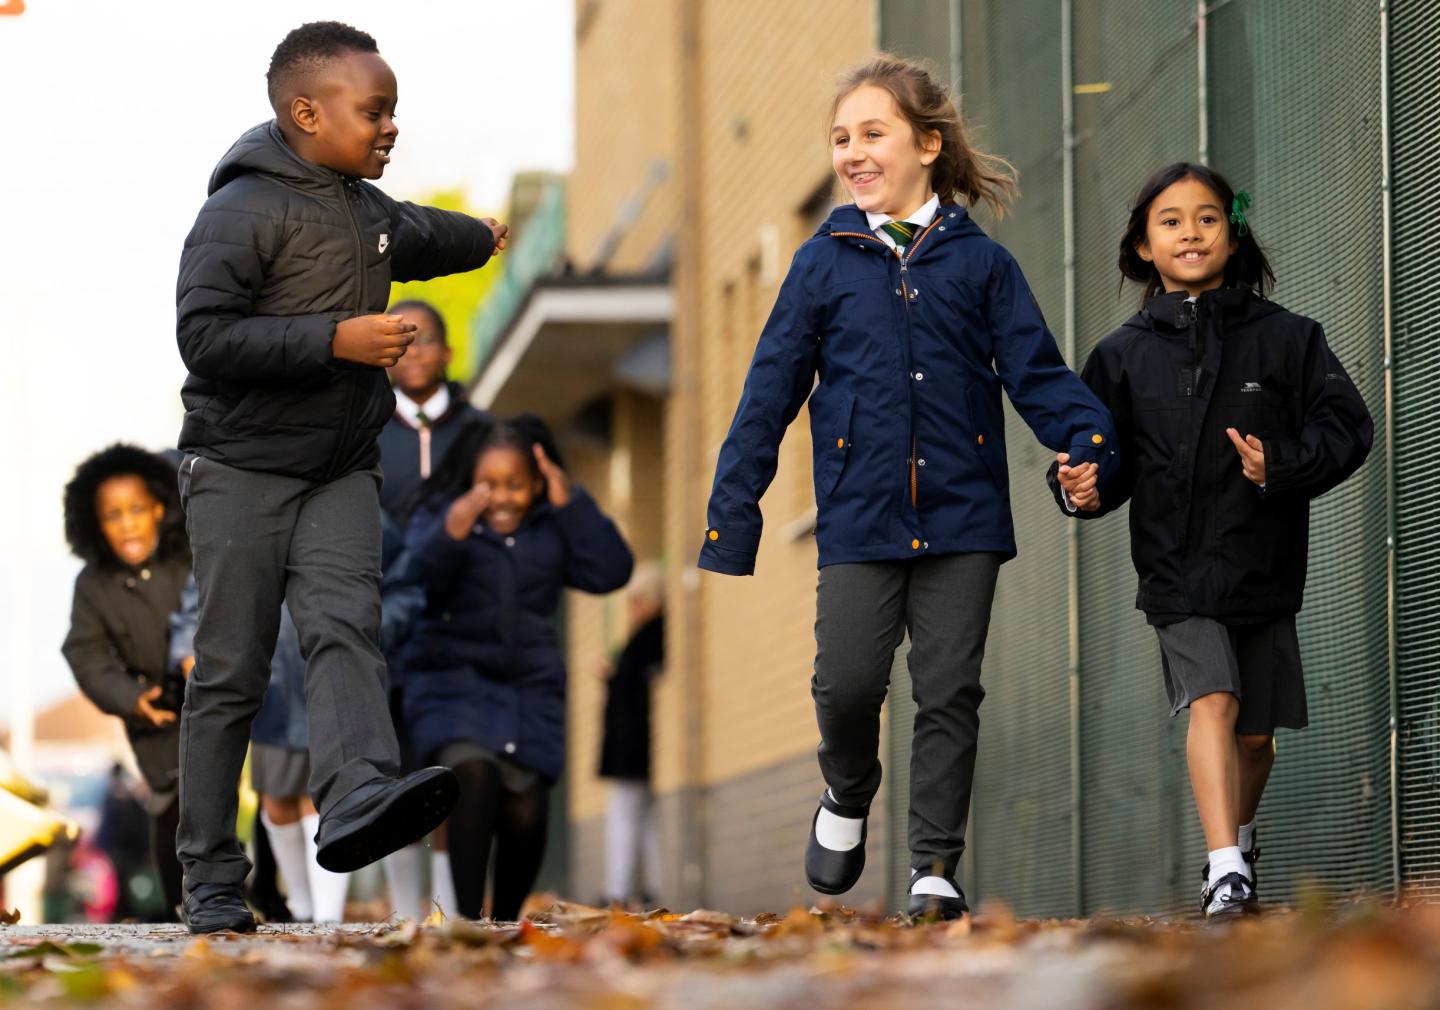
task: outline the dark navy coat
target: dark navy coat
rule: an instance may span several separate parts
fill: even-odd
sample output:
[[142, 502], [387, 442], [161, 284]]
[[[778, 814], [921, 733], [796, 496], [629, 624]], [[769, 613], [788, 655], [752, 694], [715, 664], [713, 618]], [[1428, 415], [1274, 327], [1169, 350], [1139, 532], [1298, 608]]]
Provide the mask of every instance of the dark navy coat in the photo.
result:
[[512, 536], [500, 536], [480, 523], [465, 541], [452, 540], [443, 527], [451, 499], [417, 513], [407, 538], [425, 594], [425, 606], [404, 653], [403, 709], [414, 752], [429, 761], [448, 743], [468, 740], [554, 780], [563, 770], [566, 668], [555, 622], [564, 587], [602, 594], [621, 588], [630, 578], [634, 559], [620, 532], [582, 488], [572, 487], [570, 504], [558, 510], [542, 499], [533, 507]]
[[775, 474], [780, 438], [808, 397], [810, 405], [819, 566], [966, 552], [1016, 553], [1009, 499], [1001, 388], [1043, 444], [1080, 462], [1100, 461], [1102, 490], [1116, 469], [1112, 418], [1095, 396], [1066, 365], [1013, 256], [981, 231], [961, 206], [941, 205], [932, 224], [907, 247], [904, 259], [877, 237], [856, 205], [841, 206], [797, 252], [757, 346], [731, 428], [719, 454], [699, 567], [726, 574], [752, 574], [761, 531], [760, 499]]

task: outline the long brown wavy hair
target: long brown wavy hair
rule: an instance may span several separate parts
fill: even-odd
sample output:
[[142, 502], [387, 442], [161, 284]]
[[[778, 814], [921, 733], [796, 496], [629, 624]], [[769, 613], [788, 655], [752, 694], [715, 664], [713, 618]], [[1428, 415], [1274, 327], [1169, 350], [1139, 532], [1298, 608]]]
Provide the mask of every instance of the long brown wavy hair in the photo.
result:
[[952, 95], [925, 64], [882, 53], [840, 76], [826, 129], [830, 130], [841, 100], [862, 86], [871, 85], [887, 90], [915, 134], [917, 148], [925, 136], [935, 131], [941, 136], [941, 152], [931, 167], [931, 187], [943, 202], [959, 202], [971, 207], [983, 200], [997, 217], [1003, 217], [1019, 192], [1016, 168], [1003, 158], [977, 150], [970, 141]]

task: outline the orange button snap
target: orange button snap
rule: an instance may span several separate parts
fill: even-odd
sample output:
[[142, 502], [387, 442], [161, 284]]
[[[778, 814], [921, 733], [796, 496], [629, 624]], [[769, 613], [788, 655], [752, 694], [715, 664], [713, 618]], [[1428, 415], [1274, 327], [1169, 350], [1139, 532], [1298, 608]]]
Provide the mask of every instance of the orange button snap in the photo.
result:
[[1097, 433], [1092, 436], [1092, 443], [1096, 445], [1102, 445], [1104, 440], [1102, 434]]
[[917, 539], [913, 539], [911, 545], [913, 549], [918, 550], [921, 545], [921, 541]]
[[977, 436], [977, 444], [982, 445], [984, 444], [984, 437], [982, 433], [981, 435]]
[[836, 444], [838, 448], [844, 448], [845, 442], [844, 438], [837, 438]]
[[708, 533], [708, 537], [711, 542], [719, 540], [719, 535], [718, 531], [714, 530], [710, 530]]

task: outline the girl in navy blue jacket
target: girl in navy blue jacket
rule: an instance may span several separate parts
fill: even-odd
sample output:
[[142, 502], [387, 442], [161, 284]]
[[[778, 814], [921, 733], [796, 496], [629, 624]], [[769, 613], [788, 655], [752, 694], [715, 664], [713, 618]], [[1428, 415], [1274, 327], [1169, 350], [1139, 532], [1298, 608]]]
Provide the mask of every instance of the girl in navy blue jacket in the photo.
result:
[[466, 428], [422, 490], [423, 500], [411, 523], [408, 541], [425, 593], [425, 606], [404, 654], [403, 709], [414, 752], [452, 768], [460, 781], [459, 799], [449, 822], [449, 847], [459, 913], [470, 918], [481, 917], [492, 838], [496, 847], [492, 916], [496, 920], [515, 920], [535, 879], [545, 848], [548, 791], [563, 769], [566, 671], [555, 619], [564, 587], [603, 594], [623, 587], [630, 577], [634, 558], [620, 533], [584, 490], [568, 482], [549, 431], [536, 417], [524, 415], [511, 420]]
[[759, 500], [773, 478], [782, 434], [808, 398], [813, 442], [819, 566], [813, 695], [821, 736], [818, 759], [826, 783], [807, 846], [806, 871], [812, 888], [832, 895], [850, 890], [864, 869], [865, 818], [880, 781], [879, 724], [892, 658], [907, 629], [913, 642], [908, 662], [916, 701], [910, 794], [911, 913], [956, 917], [968, 910], [954, 875], [963, 848], [976, 749], [981, 663], [998, 567], [1017, 552], [1010, 515], [1001, 387], [1043, 444], [1077, 462], [1099, 462], [1102, 481], [1113, 468], [1111, 416], [1065, 364], [1015, 260], [972, 221], [964, 207], [982, 198], [1000, 213], [1015, 189], [1009, 164], [970, 148], [953, 99], [922, 67], [885, 55], [845, 75], [832, 110], [832, 166], [856, 203], [839, 207], [797, 253], [761, 336], [716, 470], [700, 567], [728, 575], [752, 574], [761, 530]]

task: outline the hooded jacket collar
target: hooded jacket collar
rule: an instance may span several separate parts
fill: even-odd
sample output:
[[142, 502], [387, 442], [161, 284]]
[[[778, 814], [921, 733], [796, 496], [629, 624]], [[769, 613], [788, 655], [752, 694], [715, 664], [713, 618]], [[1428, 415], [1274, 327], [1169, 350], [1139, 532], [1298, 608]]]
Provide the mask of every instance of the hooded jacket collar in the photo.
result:
[[285, 141], [276, 121], [272, 120], [256, 126], [242, 134], [216, 166], [209, 181], [208, 194], [212, 195], [228, 183], [244, 175], [254, 173], [270, 175], [302, 189], [333, 191], [337, 182], [346, 178], [333, 170], [303, 159]]
[[[906, 258], [957, 237], [983, 235], [983, 230], [972, 219], [965, 208], [958, 205], [941, 203], [931, 223], [913, 242], [907, 249]], [[853, 203], [835, 207], [828, 219], [819, 226], [815, 236], [849, 237], [858, 235], [884, 244], [870, 227], [865, 213]]]
[[1151, 297], [1135, 319], [1156, 332], [1187, 330], [1195, 312], [1217, 313], [1230, 324], [1262, 318], [1282, 310], [1279, 305], [1262, 298], [1249, 288], [1223, 288], [1201, 293], [1192, 309], [1189, 295], [1184, 291], [1168, 292]]

